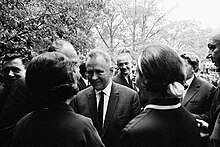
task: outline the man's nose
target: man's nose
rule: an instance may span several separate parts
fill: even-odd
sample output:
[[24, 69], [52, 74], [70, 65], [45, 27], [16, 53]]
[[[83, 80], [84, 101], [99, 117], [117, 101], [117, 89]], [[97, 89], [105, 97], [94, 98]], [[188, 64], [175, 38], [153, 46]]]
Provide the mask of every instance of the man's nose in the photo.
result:
[[210, 49], [208, 52], [208, 56], [207, 54], [206, 59], [212, 59], [212, 51]]
[[94, 72], [92, 76], [92, 80], [94, 80], [98, 78], [97, 74]]

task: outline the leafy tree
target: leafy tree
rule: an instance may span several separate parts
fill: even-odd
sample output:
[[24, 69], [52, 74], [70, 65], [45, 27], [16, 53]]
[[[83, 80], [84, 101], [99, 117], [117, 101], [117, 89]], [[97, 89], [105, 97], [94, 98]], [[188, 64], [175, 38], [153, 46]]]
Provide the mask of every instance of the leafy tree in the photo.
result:
[[[90, 49], [94, 48], [93, 40], [92, 35], [91, 28], [98, 22], [99, 16], [105, 6], [104, 2], [100, 0], [90, 0], [88, 1], [76, 0], [23, 0], [2, 0], [0, 3], [0, 41], [5, 44], [9, 44], [13, 46], [20, 46], [24, 47], [28, 50], [38, 52], [36, 53], [44, 52], [47, 48], [54, 40], [58, 38], [62, 38], [72, 43], [80, 55], [84, 56]], [[3, 55], [6, 51], [1, 47], [0, 55]]]
[[[97, 25], [96, 29], [98, 33], [97, 33], [105, 47], [110, 51], [113, 57], [117, 50], [123, 48], [128, 48], [133, 51], [137, 52], [138, 48], [144, 44], [153, 40], [156, 35], [161, 31], [161, 24], [165, 21], [165, 17], [169, 11], [165, 13], [160, 10], [159, 7], [160, 0], [123, 0], [119, 1], [113, 0], [108, 3], [106, 9], [107, 13], [103, 16], [103, 20]], [[99, 45], [100, 47], [100, 40]]]
[[202, 58], [204, 59], [208, 52], [207, 45], [208, 38], [211, 32], [211, 30], [209, 29], [202, 29], [199, 24], [198, 22], [187, 20], [183, 20], [181, 21], [176, 21], [168, 23], [167, 24], [163, 26], [163, 29], [158, 36], [158, 40], [167, 44], [173, 47], [177, 52], [190, 51], [194, 52]]

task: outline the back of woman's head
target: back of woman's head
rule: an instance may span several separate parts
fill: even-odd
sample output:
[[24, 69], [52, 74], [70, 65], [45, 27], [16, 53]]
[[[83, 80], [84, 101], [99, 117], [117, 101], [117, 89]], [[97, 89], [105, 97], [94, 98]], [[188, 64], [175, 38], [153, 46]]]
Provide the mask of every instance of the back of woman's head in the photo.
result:
[[28, 65], [26, 73], [26, 83], [28, 88], [33, 95], [35, 97], [44, 104], [49, 103], [55, 103], [64, 101], [70, 98], [76, 91], [73, 94], [74, 89], [77, 90], [77, 88], [76, 87], [72, 87], [76, 82], [74, 78], [74, 66], [69, 58], [62, 54], [57, 52], [48, 52], [37, 56], [37, 57], [33, 58], [29, 65]]
[[159, 91], [164, 92], [167, 90], [167, 86], [172, 83], [174, 82], [178, 82], [182, 84], [184, 83], [185, 79], [185, 72], [182, 60], [181, 59], [178, 55], [171, 47], [161, 44], [153, 44], [144, 48], [140, 56], [139, 55], [138, 67], [141, 74], [145, 77], [146, 81], [143, 83], [146, 89], [152, 91]]

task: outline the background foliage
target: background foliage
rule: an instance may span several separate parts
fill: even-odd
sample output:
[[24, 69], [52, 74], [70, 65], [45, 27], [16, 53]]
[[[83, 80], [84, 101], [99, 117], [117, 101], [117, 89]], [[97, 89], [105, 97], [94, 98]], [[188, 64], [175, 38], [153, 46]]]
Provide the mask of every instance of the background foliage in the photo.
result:
[[[22, 52], [28, 55], [35, 52], [38, 53], [44, 52], [53, 41], [58, 38], [61, 38], [71, 42], [76, 49], [82, 60], [89, 50], [96, 48], [107, 50], [114, 60], [119, 50], [124, 49], [130, 49], [135, 60], [139, 53], [145, 45], [154, 42], [163, 42], [171, 46], [179, 52], [187, 50], [196, 52], [200, 57], [204, 59], [208, 51], [206, 45], [211, 30], [201, 28], [198, 22], [189, 21], [187, 20], [172, 22], [166, 20], [166, 17], [173, 8], [171, 8], [167, 11], [163, 10], [162, 0], [1, 0], [0, 5], [0, 44], [0, 56], [12, 51], [16, 48], [22, 48]], [[11, 48], [6, 48], [3, 44], [14, 46]]]

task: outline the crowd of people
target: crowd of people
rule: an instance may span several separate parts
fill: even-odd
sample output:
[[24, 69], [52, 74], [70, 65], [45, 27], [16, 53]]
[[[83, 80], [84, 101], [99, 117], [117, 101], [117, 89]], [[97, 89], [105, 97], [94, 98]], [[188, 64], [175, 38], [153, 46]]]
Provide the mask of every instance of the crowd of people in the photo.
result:
[[[86, 60], [79, 65], [79, 59], [77, 53], [72, 44], [64, 40], [60, 39], [55, 41], [47, 51], [36, 56], [28, 62], [22, 55], [14, 54], [5, 55], [2, 62], [2, 78], [3, 84], [0, 93], [0, 146], [5, 147], [54, 147], [63, 146], [68, 147], [72, 146], [83, 147], [143, 147], [147, 146], [152, 147], [220, 147], [220, 111], [219, 86], [214, 85], [197, 74], [199, 69], [199, 58], [194, 52], [184, 52], [179, 54], [171, 47], [161, 43], [147, 45], [143, 47], [137, 61], [135, 72], [133, 71], [132, 58], [129, 52], [120, 52], [117, 57], [117, 72], [114, 71], [111, 59], [107, 52], [100, 50], [91, 50], [88, 54]], [[217, 67], [217, 72], [220, 67], [220, 32], [217, 32], [211, 39], [208, 45], [209, 51], [208, 57], [214, 62]]]

